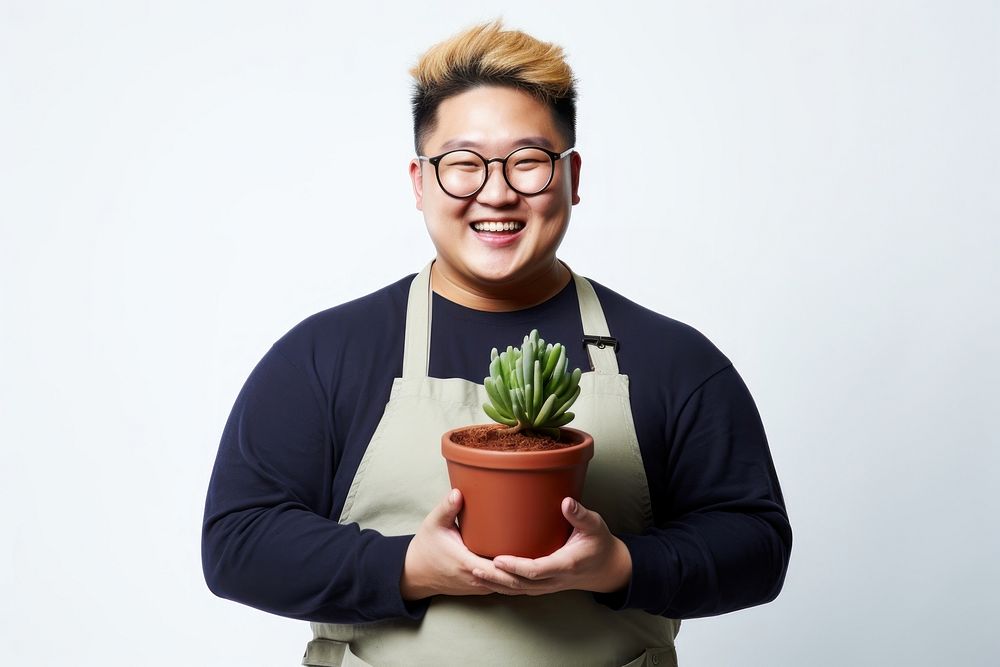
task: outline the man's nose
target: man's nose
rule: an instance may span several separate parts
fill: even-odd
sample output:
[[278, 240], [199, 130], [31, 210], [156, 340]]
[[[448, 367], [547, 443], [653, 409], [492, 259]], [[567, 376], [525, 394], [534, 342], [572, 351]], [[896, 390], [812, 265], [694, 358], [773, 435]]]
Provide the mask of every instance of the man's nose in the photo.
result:
[[516, 202], [519, 194], [511, 188], [505, 178], [503, 171], [503, 164], [499, 162], [492, 162], [487, 165], [486, 183], [475, 199], [481, 203], [497, 206], [509, 205]]

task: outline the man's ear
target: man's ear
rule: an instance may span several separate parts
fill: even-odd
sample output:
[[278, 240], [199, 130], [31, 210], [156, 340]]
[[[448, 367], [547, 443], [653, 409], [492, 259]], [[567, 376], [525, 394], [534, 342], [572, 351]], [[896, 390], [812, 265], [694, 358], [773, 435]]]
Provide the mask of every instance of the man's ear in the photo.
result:
[[417, 210], [422, 210], [422, 165], [419, 159], [414, 158], [409, 164], [409, 174], [411, 179], [415, 200]]
[[579, 153], [574, 151], [570, 156], [571, 165], [572, 203], [574, 206], [580, 202], [580, 198], [578, 193], [579, 187], [581, 165], [582, 161]]

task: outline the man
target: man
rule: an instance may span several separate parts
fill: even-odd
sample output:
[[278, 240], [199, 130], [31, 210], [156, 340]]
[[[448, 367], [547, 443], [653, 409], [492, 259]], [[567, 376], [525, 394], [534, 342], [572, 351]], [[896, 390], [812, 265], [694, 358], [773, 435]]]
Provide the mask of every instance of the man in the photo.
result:
[[[471, 29], [429, 50], [415, 67], [414, 124], [417, 154], [409, 166], [416, 201], [437, 251], [432, 265], [370, 295], [309, 317], [277, 341], [254, 369], [239, 395], [223, 434], [206, 504], [203, 539], [204, 575], [213, 593], [269, 612], [311, 621], [314, 635], [303, 665], [461, 664], [677, 664], [673, 644], [680, 619], [718, 614], [770, 601], [781, 591], [792, 537], [759, 415], [743, 382], [725, 355], [693, 328], [647, 310], [600, 285], [577, 276], [555, 256], [578, 198], [582, 161], [575, 144], [575, 89], [560, 48], [492, 23]], [[582, 503], [565, 498], [561, 510], [575, 530], [565, 546], [545, 558], [479, 557], [465, 548], [454, 522], [462, 503], [461, 491], [449, 489], [438, 437], [448, 428], [482, 421], [482, 386], [491, 348], [515, 344], [532, 328], [578, 352], [591, 391], [580, 394], [575, 425], [595, 434], [595, 454]]]

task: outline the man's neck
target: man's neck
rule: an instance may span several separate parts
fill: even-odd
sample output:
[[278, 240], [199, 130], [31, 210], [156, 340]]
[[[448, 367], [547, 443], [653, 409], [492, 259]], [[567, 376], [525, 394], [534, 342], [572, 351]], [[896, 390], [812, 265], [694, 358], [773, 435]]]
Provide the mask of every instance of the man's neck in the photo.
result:
[[567, 267], [555, 258], [551, 266], [516, 283], [484, 286], [466, 284], [449, 275], [448, 271], [440, 269], [436, 261], [432, 267], [431, 276], [431, 286], [434, 292], [447, 299], [462, 306], [476, 310], [491, 312], [505, 312], [525, 309], [543, 303], [557, 294], [567, 285], [571, 278], [571, 274]]

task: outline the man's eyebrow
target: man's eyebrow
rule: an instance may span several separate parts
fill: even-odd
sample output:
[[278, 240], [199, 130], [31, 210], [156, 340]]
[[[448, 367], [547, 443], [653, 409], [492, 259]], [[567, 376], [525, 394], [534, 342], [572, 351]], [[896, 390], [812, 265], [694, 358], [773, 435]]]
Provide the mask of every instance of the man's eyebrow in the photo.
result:
[[[512, 144], [512, 149], [525, 146], [537, 146], [552, 150], [552, 143], [544, 137], [540, 136], [532, 136], [520, 138]], [[469, 148], [482, 150], [482, 144], [476, 142], [463, 139], [452, 139], [442, 144], [441, 149], [442, 152], [460, 148]]]

